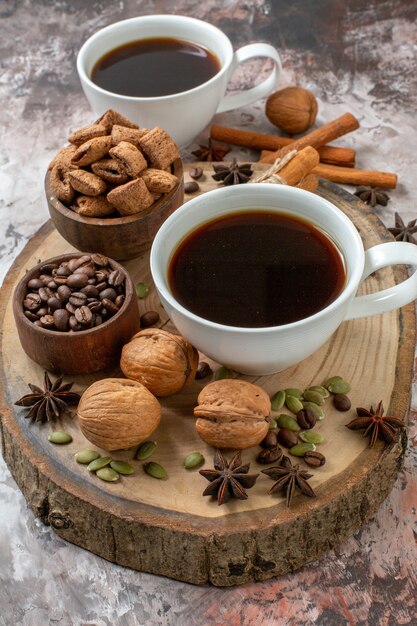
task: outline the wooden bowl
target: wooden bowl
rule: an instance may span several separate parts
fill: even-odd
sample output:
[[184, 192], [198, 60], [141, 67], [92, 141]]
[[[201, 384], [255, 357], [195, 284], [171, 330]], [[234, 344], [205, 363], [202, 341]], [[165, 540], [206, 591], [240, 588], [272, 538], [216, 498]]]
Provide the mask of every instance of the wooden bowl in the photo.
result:
[[166, 218], [183, 203], [184, 193], [183, 168], [181, 159], [177, 159], [172, 166], [172, 173], [178, 177], [180, 182], [172, 191], [164, 195], [154, 204], [152, 212], [143, 217], [131, 216], [108, 218], [96, 218], [80, 216], [57, 199], [50, 187], [50, 174], [48, 170], [45, 180], [45, 189], [50, 215], [54, 225], [63, 238], [80, 251], [89, 252], [98, 252], [117, 260], [128, 260], [137, 257], [150, 248], [157, 231]]
[[36, 278], [40, 275], [40, 268], [47, 263], [59, 263], [82, 255], [73, 253], [58, 256], [41, 262], [26, 273], [19, 282], [13, 294], [13, 311], [20, 341], [23, 349], [30, 358], [46, 370], [62, 374], [83, 374], [95, 372], [111, 367], [119, 361], [122, 348], [140, 328], [138, 303], [133, 283], [127, 271], [118, 263], [110, 259], [110, 268], [121, 270], [125, 276], [125, 300], [118, 313], [102, 324], [96, 327], [77, 332], [62, 332], [44, 329], [35, 325], [25, 317], [23, 310], [23, 303], [26, 293], [26, 286], [29, 280]]

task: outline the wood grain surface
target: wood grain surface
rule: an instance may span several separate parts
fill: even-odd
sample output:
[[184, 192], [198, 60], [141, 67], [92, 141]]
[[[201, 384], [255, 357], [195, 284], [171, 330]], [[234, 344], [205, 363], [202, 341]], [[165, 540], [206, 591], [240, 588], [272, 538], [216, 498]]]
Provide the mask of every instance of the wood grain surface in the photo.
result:
[[[163, 400], [163, 419], [154, 436], [159, 445], [154, 458], [168, 468], [169, 480], [157, 482], [143, 472], [139, 462], [133, 462], [137, 473], [113, 485], [101, 482], [74, 461], [74, 452], [89, 446], [74, 419], [63, 418], [60, 427], [73, 435], [73, 444], [56, 448], [46, 441], [50, 425], [29, 427], [22, 410], [11, 410], [13, 401], [26, 392], [26, 382], [41, 383], [42, 370], [23, 354], [19, 344], [11, 311], [11, 293], [16, 282], [37, 260], [71, 251], [70, 247], [48, 223], [26, 247], [10, 271], [2, 291], [2, 371], [3, 403], [10, 408], [3, 411], [1, 424], [5, 459], [34, 512], [52, 526], [60, 536], [120, 564], [194, 583], [210, 582], [220, 586], [239, 584], [252, 580], [261, 580], [296, 569], [335, 545], [358, 528], [376, 509], [389, 492], [402, 461], [406, 438], [385, 449], [381, 442], [370, 451], [366, 440], [345, 428], [353, 413], [341, 414], [326, 403], [326, 418], [315, 428], [325, 436], [325, 442], [320, 448], [327, 458], [326, 466], [315, 471], [311, 483], [317, 494], [316, 500], [298, 494], [289, 510], [281, 496], [269, 496], [270, 481], [262, 475], [247, 501], [234, 501], [221, 507], [201, 494], [206, 482], [195, 472], [185, 472], [181, 463], [188, 452], [198, 448], [206, 457], [206, 468], [210, 466], [213, 451], [199, 440], [195, 433], [192, 412], [198, 392], [207, 380], [195, 382], [187, 391]], [[279, 388], [318, 384], [329, 375], [340, 374], [352, 383], [352, 406], [366, 406], [381, 399], [391, 413], [406, 419], [408, 407], [414, 345], [414, 308], [409, 306], [399, 311], [344, 323], [327, 344], [302, 363], [274, 376], [244, 378], [263, 386], [271, 396]], [[366, 206], [331, 183], [322, 183], [320, 193], [342, 209], [355, 222], [366, 247], [391, 239], [384, 227]], [[361, 288], [361, 293], [368, 293], [391, 285], [407, 276], [404, 268], [387, 268], [370, 277]], [[125, 264], [134, 281], [151, 282], [147, 253]], [[164, 329], [172, 328], [152, 288], [149, 296], [140, 303], [142, 311], [158, 309]], [[81, 391], [94, 380], [105, 375], [121, 375], [117, 370], [102, 374], [76, 378], [77, 388]], [[202, 192], [214, 188], [209, 165], [203, 164], [205, 173], [200, 182]], [[244, 460], [260, 470], [255, 461], [257, 449], [244, 451]], [[131, 460], [134, 450], [117, 453], [117, 458]]]

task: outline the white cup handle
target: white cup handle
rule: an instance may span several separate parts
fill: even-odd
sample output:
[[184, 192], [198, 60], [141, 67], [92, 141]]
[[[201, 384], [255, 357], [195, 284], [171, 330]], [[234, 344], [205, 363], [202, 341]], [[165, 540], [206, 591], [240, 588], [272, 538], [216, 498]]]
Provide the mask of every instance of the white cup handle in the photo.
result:
[[373, 272], [388, 265], [405, 264], [413, 266], [414, 272], [411, 277], [395, 286], [371, 294], [355, 297], [349, 307], [345, 320], [361, 318], [387, 312], [402, 307], [417, 298], [417, 246], [411, 243], [403, 242], [393, 242], [378, 245], [369, 249], [365, 253], [365, 264], [361, 282]]
[[265, 43], [253, 43], [245, 46], [237, 50], [234, 54], [233, 60], [229, 72], [229, 79], [239, 64], [251, 58], [258, 57], [267, 57], [272, 59], [274, 63], [273, 69], [270, 75], [264, 81], [252, 88], [246, 91], [241, 93], [224, 96], [220, 103], [216, 113], [220, 113], [250, 104], [255, 101], [262, 98], [272, 92], [276, 86], [282, 69], [280, 57], [274, 47]]

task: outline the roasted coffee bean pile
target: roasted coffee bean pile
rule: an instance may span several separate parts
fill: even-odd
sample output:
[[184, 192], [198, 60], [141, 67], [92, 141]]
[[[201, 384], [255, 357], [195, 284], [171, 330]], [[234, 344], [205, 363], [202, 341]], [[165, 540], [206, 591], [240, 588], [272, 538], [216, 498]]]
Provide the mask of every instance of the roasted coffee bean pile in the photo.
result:
[[77, 332], [98, 326], [116, 314], [123, 304], [125, 297], [125, 276], [121, 270], [111, 268], [109, 259], [101, 254], [92, 254], [73, 258], [60, 264], [48, 262], [41, 266], [39, 277], [29, 280], [27, 284], [27, 292], [23, 302], [24, 315], [37, 326], [54, 331], [72, 331]]

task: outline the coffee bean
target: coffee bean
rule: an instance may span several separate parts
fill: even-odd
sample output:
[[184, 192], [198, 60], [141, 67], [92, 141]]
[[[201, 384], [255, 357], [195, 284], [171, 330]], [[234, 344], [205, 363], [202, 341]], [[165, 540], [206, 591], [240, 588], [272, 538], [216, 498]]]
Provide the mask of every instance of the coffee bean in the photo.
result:
[[91, 259], [97, 266], [102, 267], [106, 267], [109, 263], [109, 259], [104, 255], [97, 253], [95, 253], [91, 255]]
[[277, 446], [278, 442], [277, 435], [275, 432], [269, 431], [263, 440], [261, 441], [260, 446], [263, 448], [273, 447]]
[[316, 423], [316, 417], [313, 412], [309, 409], [304, 408], [299, 411], [296, 415], [297, 422], [302, 429], [306, 430], [314, 427]]
[[102, 305], [101, 301], [95, 299], [91, 301], [90, 300], [87, 305], [93, 313], [100, 311], [102, 307]]
[[303, 458], [306, 463], [311, 466], [315, 467], [319, 467], [324, 465], [326, 461], [326, 459], [324, 455], [319, 452], [313, 451], [308, 451], [304, 454]]
[[74, 305], [76, 307], [83, 306], [87, 301], [87, 297], [84, 293], [78, 292], [73, 292], [69, 299], [69, 303]]
[[202, 361], [198, 363], [198, 365], [195, 377], [197, 379], [203, 379], [207, 377], [208, 375], [212, 374], [212, 370], [210, 366], [207, 362]]
[[53, 318], [56, 329], [62, 332], [68, 330], [70, 314], [67, 310], [63, 309], [59, 309], [54, 311]]
[[39, 318], [37, 315], [28, 310], [26, 310], [25, 309], [24, 314], [31, 322], [34, 322], [38, 320]]
[[96, 283], [97, 282], [95, 277], [91, 278], [89, 278], [88, 281], [88, 285], [95, 285]]
[[113, 315], [117, 313], [119, 310], [117, 306], [111, 300], [107, 298], [103, 298], [102, 303], [103, 306], [105, 310], [109, 313]]
[[43, 287], [44, 285], [43, 281], [42, 281], [39, 279], [32, 279], [27, 283], [27, 287], [30, 289], [37, 290]]
[[47, 307], [43, 307], [39, 309], [38, 309], [36, 313], [37, 313], [38, 317], [41, 317], [48, 314], [48, 312], [49, 312]]
[[52, 290], [51, 290], [47, 287], [43, 287], [39, 289], [38, 293], [40, 297], [43, 302], [47, 302], [49, 298], [53, 297], [55, 295]]
[[277, 436], [278, 443], [287, 448], [291, 448], [298, 443], [298, 438], [297, 434], [293, 431], [286, 429], [280, 429]]
[[95, 272], [95, 276], [97, 283], [101, 283], [102, 281], [106, 281], [109, 274], [110, 273], [108, 269], [106, 268], [101, 268], [101, 269]]
[[348, 411], [351, 407], [351, 402], [348, 396], [344, 394], [335, 394], [333, 397], [333, 402], [334, 406], [338, 411], [342, 411], [343, 412]]
[[88, 306], [82, 306], [78, 308], [77, 308], [74, 315], [76, 319], [80, 324], [84, 326], [88, 326], [91, 323], [92, 319], [92, 313]]
[[278, 446], [273, 447], [267, 447], [260, 451], [256, 458], [257, 462], [263, 464], [268, 464], [273, 463], [279, 460], [283, 455], [283, 450]]
[[47, 302], [49, 309], [53, 312], [56, 310], [63, 308], [63, 303], [58, 297], [54, 296], [50, 298], [49, 298]]
[[75, 315], [71, 315], [69, 319], [69, 326], [72, 331], [76, 332], [80, 331], [84, 329], [82, 325], [80, 324], [79, 323], [75, 317]]
[[193, 167], [195, 168], [190, 168], [189, 172], [189, 176], [193, 179], [196, 180], [202, 177], [203, 172], [202, 168], [198, 167]]
[[85, 287], [88, 283], [88, 277], [85, 273], [80, 273], [76, 274], [74, 273], [69, 276], [67, 280], [67, 285], [72, 289], [80, 290], [81, 288]]
[[41, 305], [41, 299], [38, 293], [29, 293], [26, 297], [23, 302], [24, 307], [30, 311], [34, 311], [38, 309]]
[[67, 277], [72, 274], [72, 271], [69, 269], [68, 264], [61, 264], [56, 271], [56, 275], [55, 273], [54, 277], [60, 276], [58, 277]]
[[104, 280], [96, 284], [96, 287], [99, 292], [103, 291], [103, 290], [108, 288], [108, 285], [106, 280]]
[[118, 295], [115, 301], [116, 306], [119, 308], [122, 306], [125, 300], [125, 295], [121, 294], [122, 295]]
[[[154, 311], [146, 311], [140, 318], [140, 322], [141, 328], [146, 328], [150, 327], [154, 325], [159, 321], [160, 317], [158, 312]], [[207, 363], [206, 365], [209, 367]]]
[[80, 267], [84, 265], [92, 263], [91, 262], [91, 257], [88, 255], [82, 255], [84, 256], [74, 258], [69, 261], [68, 262], [68, 268], [72, 271], [69, 273], [74, 273], [75, 270]]
[[99, 294], [98, 290], [97, 289], [94, 285], [88, 284], [80, 290], [82, 294], [83, 292], [89, 298], [97, 298]]
[[33, 322], [34, 325], [40, 327], [44, 328], [43, 327], [42, 324], [38, 318], [37, 320]]
[[117, 287], [123, 284], [124, 280], [124, 275], [122, 271], [117, 269], [110, 273], [107, 280], [108, 280], [108, 284], [114, 287]]
[[87, 276], [87, 278], [91, 278], [95, 277], [95, 269], [94, 265], [91, 265], [87, 264], [75, 269], [74, 272], [75, 275], [79, 274], [83, 274]]
[[47, 285], [47, 287], [53, 291], [56, 291], [58, 287], [58, 284], [53, 280], [51, 280]]
[[188, 194], [191, 194], [197, 192], [200, 188], [199, 184], [195, 181], [190, 181], [184, 184], [184, 192]]
[[117, 296], [116, 292], [113, 288], [109, 287], [99, 292], [99, 297], [102, 301], [104, 299], [108, 299], [114, 302]]
[[69, 302], [65, 305], [65, 309], [72, 315], [74, 315], [76, 308], [74, 305]]
[[103, 323], [103, 319], [101, 315], [93, 313], [93, 318], [92, 325], [97, 326], [101, 325]]
[[52, 329], [54, 326], [54, 320], [53, 316], [48, 314], [41, 317], [40, 320], [42, 327]]
[[39, 276], [39, 280], [41, 280], [43, 284], [43, 286], [46, 286], [47, 284], [51, 279], [51, 275], [47, 274], [42, 274]]
[[54, 280], [58, 287], [62, 285], [66, 285], [67, 281], [67, 277], [61, 276], [55, 276]]
[[57, 293], [62, 302], [66, 303], [71, 295], [72, 292], [70, 288], [66, 285], [60, 285], [57, 290]]
[[52, 272], [58, 268], [58, 265], [55, 263], [46, 263], [40, 267], [40, 272], [43, 274], [52, 274]]

